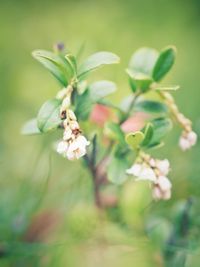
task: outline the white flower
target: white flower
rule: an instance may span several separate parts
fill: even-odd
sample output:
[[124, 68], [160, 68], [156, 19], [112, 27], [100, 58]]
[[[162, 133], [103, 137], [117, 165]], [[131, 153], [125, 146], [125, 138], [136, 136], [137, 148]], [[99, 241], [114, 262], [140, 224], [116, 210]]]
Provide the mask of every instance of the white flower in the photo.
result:
[[56, 151], [60, 154], [65, 155], [67, 153], [68, 147], [68, 143], [64, 141], [60, 141], [57, 146], [57, 147]]
[[183, 132], [182, 136], [180, 137], [179, 144], [180, 148], [184, 151], [189, 149], [196, 144], [197, 140], [197, 134], [195, 132], [191, 131], [189, 133]]
[[68, 109], [71, 103], [70, 98], [68, 95], [67, 97], [65, 97], [62, 103], [61, 107], [61, 111], [63, 111], [64, 109], [64, 111]]
[[76, 121], [71, 121], [70, 124], [71, 129], [74, 130], [79, 129], [80, 128], [78, 122]]
[[60, 89], [56, 96], [57, 99], [61, 99], [61, 100], [65, 97], [67, 92], [67, 88], [63, 88], [61, 91]]
[[68, 119], [74, 121], [78, 120], [77, 119], [75, 114], [70, 108], [67, 112]]
[[160, 199], [166, 200], [170, 199], [171, 195], [171, 187], [172, 187], [171, 183], [167, 177], [163, 176], [159, 176], [156, 182], [153, 187], [152, 195], [155, 200], [162, 200]]
[[155, 182], [156, 180], [156, 176], [152, 168], [149, 167], [143, 164], [139, 164], [137, 163], [135, 164], [131, 167], [131, 168], [126, 171], [128, 175], [129, 174], [133, 175], [138, 178], [136, 179], [138, 180], [148, 180], [152, 182]]
[[70, 127], [66, 127], [63, 135], [63, 140], [69, 140], [71, 138], [72, 134], [72, 129], [71, 131]]
[[159, 176], [156, 182], [157, 185], [158, 183], [158, 185], [163, 192], [168, 190], [171, 189], [171, 185], [172, 187], [171, 183], [167, 177], [163, 176]]
[[162, 160], [156, 160], [156, 166], [159, 170], [162, 175], [167, 175], [169, 172], [170, 168], [170, 164], [168, 160], [166, 159]]
[[141, 164], [135, 163], [137, 164], [134, 164], [131, 168], [126, 170], [126, 173], [132, 175], [136, 176], [137, 177], [140, 175], [142, 167], [142, 164]]
[[191, 145], [194, 146], [196, 144], [197, 140], [197, 135], [194, 131], [190, 131], [192, 132], [189, 132], [187, 138], [188, 136], [188, 140], [189, 140]]
[[73, 141], [73, 142], [69, 144], [69, 147], [67, 151], [67, 157], [69, 160], [73, 160], [78, 159], [86, 154], [86, 145], [87, 147], [90, 143], [84, 136], [80, 135]]

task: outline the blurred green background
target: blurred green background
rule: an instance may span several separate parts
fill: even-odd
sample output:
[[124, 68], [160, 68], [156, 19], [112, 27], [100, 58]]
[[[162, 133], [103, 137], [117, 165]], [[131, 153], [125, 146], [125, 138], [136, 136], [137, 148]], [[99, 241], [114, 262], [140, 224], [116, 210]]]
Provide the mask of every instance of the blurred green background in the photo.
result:
[[[112, 100], [118, 102], [124, 94], [129, 92], [127, 78], [124, 70], [133, 52], [142, 45], [159, 49], [173, 43], [178, 49], [177, 61], [173, 69], [163, 82], [167, 84], [180, 84], [181, 88], [174, 96], [181, 110], [193, 121], [195, 131], [200, 134], [200, 114], [199, 110], [200, 94], [199, 86], [200, 82], [199, 68], [200, 56], [200, 2], [196, 0], [134, 0], [130, 1], [110, 0], [92, 1], [86, 0], [64, 1], [22, 1], [9, 0], [0, 2], [0, 110], [1, 129], [0, 134], [0, 266], [79, 266], [84, 267], [97, 266], [163, 266], [162, 253], [160, 249], [161, 240], [168, 232], [176, 214], [183, 201], [192, 195], [196, 200], [200, 195], [200, 148], [199, 144], [189, 152], [182, 153], [176, 145], [181, 130], [177, 129], [166, 138], [167, 146], [158, 152], [159, 158], [168, 157], [172, 164], [173, 197], [169, 202], [153, 204], [144, 210], [146, 194], [144, 187], [130, 183], [122, 189], [121, 211], [110, 211], [100, 219], [93, 205], [90, 178], [78, 163], [68, 162], [52, 151], [51, 141], [56, 139], [59, 134], [52, 134], [48, 136], [26, 137], [20, 135], [20, 129], [24, 122], [35, 115], [43, 102], [56, 94], [59, 86], [50, 74], [39, 65], [31, 56], [31, 51], [38, 48], [51, 49], [55, 42], [62, 41], [73, 53], [77, 53], [81, 45], [86, 44], [83, 57], [100, 50], [112, 51], [121, 57], [121, 65], [107, 68], [93, 75], [93, 79], [108, 79], [118, 83], [118, 92]], [[199, 233], [195, 228], [193, 234], [196, 238], [192, 249], [187, 252], [186, 267], [199, 267], [200, 252], [197, 247]], [[147, 236], [144, 225], [146, 217], [158, 218], [158, 232], [151, 239]], [[197, 205], [195, 218], [199, 221], [200, 211]], [[109, 190], [119, 190], [117, 187]]]

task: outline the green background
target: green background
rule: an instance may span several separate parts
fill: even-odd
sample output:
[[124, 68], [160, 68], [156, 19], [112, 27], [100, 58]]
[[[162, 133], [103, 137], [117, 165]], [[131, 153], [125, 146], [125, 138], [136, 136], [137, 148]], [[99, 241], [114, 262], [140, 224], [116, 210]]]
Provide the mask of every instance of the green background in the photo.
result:
[[[180, 108], [193, 122], [195, 132], [200, 133], [200, 118], [199, 113], [200, 92], [199, 88], [200, 80], [199, 70], [200, 54], [200, 2], [196, 0], [167, 0], [94, 1], [0, 1], [0, 120], [1, 124], [0, 135], [0, 246], [11, 246], [12, 254], [0, 259], [0, 266], [55, 266], [142, 266], [163, 266], [157, 241], [148, 239], [142, 226], [146, 213], [167, 219], [159, 236], [166, 232], [165, 228], [167, 223], [173, 220], [175, 203], [186, 199], [190, 196], [200, 197], [200, 168], [199, 161], [200, 153], [199, 144], [189, 152], [182, 153], [177, 146], [180, 131], [177, 127], [166, 139], [166, 146], [157, 153], [160, 158], [165, 157], [170, 159], [173, 171], [170, 176], [173, 183], [173, 196], [170, 202], [154, 204], [141, 214], [141, 205], [144, 201], [143, 187], [130, 185], [122, 189], [122, 209], [121, 222], [117, 223], [113, 217], [118, 219], [119, 214], [112, 215], [111, 221], [105, 218], [99, 221], [92, 202], [90, 177], [78, 163], [70, 163], [53, 152], [51, 141], [58, 139], [59, 133], [48, 136], [26, 137], [20, 135], [20, 129], [24, 122], [35, 115], [43, 102], [56, 94], [59, 86], [52, 76], [39, 65], [31, 56], [31, 51], [35, 49], [51, 49], [53, 44], [58, 41], [64, 42], [69, 50], [76, 54], [83, 42], [85, 46], [83, 57], [100, 50], [112, 51], [121, 57], [121, 65], [108, 67], [93, 75], [93, 80], [108, 79], [118, 83], [118, 91], [113, 99], [117, 103], [125, 93], [129, 92], [127, 76], [124, 70], [133, 52], [141, 46], [153, 47], [159, 50], [166, 45], [173, 44], [178, 48], [177, 60], [173, 69], [164, 81], [165, 84], [179, 84], [182, 88], [173, 94]], [[52, 214], [58, 224], [48, 232], [47, 247], [42, 247], [40, 243], [34, 245], [23, 241], [26, 231], [34, 217], [45, 212]], [[188, 253], [187, 266], [197, 267], [199, 258], [198, 249]], [[128, 235], [125, 229], [127, 225], [132, 231]]]

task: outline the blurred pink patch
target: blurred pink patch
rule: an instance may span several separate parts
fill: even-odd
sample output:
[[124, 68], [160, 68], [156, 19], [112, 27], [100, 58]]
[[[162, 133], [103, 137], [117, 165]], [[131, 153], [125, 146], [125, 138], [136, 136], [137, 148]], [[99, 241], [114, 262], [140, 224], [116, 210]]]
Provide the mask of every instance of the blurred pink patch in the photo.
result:
[[91, 121], [97, 124], [102, 127], [107, 120], [113, 117], [113, 113], [112, 112], [109, 108], [99, 104], [97, 104], [93, 109], [93, 110], [90, 117]]
[[143, 128], [147, 119], [149, 118], [149, 115], [145, 113], [141, 112], [137, 112], [139, 113], [136, 113], [131, 117], [126, 120], [121, 126], [121, 129], [126, 133], [137, 131]]

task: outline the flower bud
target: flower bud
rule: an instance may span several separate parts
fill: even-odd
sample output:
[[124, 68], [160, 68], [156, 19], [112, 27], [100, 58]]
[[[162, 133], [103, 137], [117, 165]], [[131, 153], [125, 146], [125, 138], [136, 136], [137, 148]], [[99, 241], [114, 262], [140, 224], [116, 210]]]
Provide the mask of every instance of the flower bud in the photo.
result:
[[58, 92], [56, 96], [56, 98], [61, 100], [66, 96], [67, 90], [68, 89], [64, 88]]
[[67, 112], [67, 116], [69, 120], [76, 121], [77, 119], [75, 114], [70, 108]]

